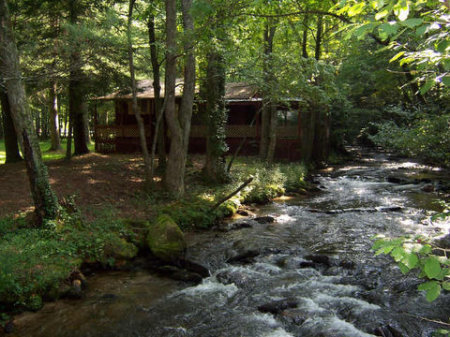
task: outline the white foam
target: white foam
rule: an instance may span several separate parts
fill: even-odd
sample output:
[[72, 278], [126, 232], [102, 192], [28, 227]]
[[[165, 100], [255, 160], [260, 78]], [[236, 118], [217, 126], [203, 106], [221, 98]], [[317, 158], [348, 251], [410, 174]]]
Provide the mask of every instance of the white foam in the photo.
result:
[[267, 333], [262, 336], [265, 337], [293, 337], [295, 336], [289, 333], [283, 329], [281, 328], [279, 328], [275, 330]]
[[275, 318], [274, 319], [273, 315], [265, 313], [256, 313], [251, 316], [251, 318], [252, 320], [262, 322], [268, 325], [269, 327], [274, 328], [278, 327], [279, 325], [279, 324]]
[[332, 334], [334, 335], [339, 334], [339, 336], [352, 337], [372, 337], [375, 335], [368, 334], [358, 329], [352, 324], [343, 320], [341, 320], [336, 316], [321, 318], [323, 317], [317, 317], [310, 319], [306, 320], [304, 324], [307, 329], [312, 333]]
[[317, 294], [314, 298], [316, 302], [321, 303], [344, 303], [349, 304], [353, 306], [352, 310], [357, 314], [367, 310], [377, 310], [381, 308], [379, 306], [356, 298], [350, 297], [334, 297], [326, 294], [320, 293], [322, 294]]
[[202, 283], [194, 287], [190, 287], [177, 292], [174, 296], [177, 294], [182, 294], [190, 296], [213, 295], [211, 294], [216, 293], [219, 295], [224, 296], [228, 298], [234, 295], [238, 290], [237, 286], [235, 284], [231, 284], [225, 285], [216, 281], [212, 278], [204, 279]]

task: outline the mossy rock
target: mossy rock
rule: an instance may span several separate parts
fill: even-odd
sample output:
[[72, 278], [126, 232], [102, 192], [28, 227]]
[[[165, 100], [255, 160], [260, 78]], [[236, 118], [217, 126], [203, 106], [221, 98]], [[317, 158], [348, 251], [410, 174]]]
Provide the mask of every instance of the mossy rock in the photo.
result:
[[186, 244], [183, 232], [170, 216], [166, 215], [162, 215], [158, 217], [156, 222], [150, 226], [147, 238], [147, 242], [150, 249], [155, 256], [167, 262], [173, 262], [183, 257], [186, 249]]
[[134, 258], [138, 253], [138, 248], [133, 244], [129, 242], [122, 238], [118, 239], [107, 242], [104, 249], [105, 254], [107, 257], [111, 257], [115, 259], [126, 259], [126, 260]]

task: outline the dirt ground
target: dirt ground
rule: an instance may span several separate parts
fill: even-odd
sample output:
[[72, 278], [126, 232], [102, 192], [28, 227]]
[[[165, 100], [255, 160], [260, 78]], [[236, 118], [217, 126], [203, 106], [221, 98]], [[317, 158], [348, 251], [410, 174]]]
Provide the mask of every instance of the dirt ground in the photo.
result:
[[[143, 183], [143, 162], [139, 155], [104, 155], [93, 153], [80, 157], [74, 157], [70, 163], [63, 160], [57, 160], [45, 162], [49, 169], [50, 182], [59, 199], [75, 196], [76, 204], [82, 209], [85, 214], [92, 216], [97, 211], [112, 206], [118, 210], [120, 216], [144, 218], [148, 216], [148, 205], [140, 193]], [[29, 211], [33, 209], [29, 185], [24, 162], [15, 164], [0, 165], [0, 218], [13, 214]]]

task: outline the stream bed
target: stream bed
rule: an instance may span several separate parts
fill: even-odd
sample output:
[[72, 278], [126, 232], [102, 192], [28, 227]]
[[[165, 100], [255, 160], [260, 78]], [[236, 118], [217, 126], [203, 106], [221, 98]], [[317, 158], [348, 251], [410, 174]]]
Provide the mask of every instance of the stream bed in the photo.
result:
[[271, 216], [275, 221], [262, 223], [242, 218], [233, 220], [234, 223], [245, 222], [244, 228], [227, 231], [211, 231], [188, 234], [188, 258], [208, 268], [212, 275], [196, 286], [156, 276], [146, 271], [100, 273], [90, 278], [85, 298], [81, 300], [64, 300], [47, 304], [38, 313], [24, 313], [16, 318], [16, 336], [74, 337], [143, 336], [250, 337], [331, 336], [431, 336], [435, 330], [443, 327], [429, 320], [448, 321], [450, 316], [450, 295], [445, 293], [432, 303], [427, 302], [423, 293], [417, 291], [418, 280], [412, 275], [404, 276], [389, 257], [375, 256], [371, 248], [374, 235], [400, 236], [407, 234], [449, 234], [449, 221], [430, 222], [430, 213], [440, 209], [432, 202], [438, 197], [437, 192], [423, 192], [438, 184], [439, 179], [448, 180], [443, 172], [437, 171], [438, 180], [403, 180], [393, 177], [399, 174], [404, 178], [431, 169], [410, 162], [390, 161], [386, 155], [376, 154], [355, 163], [319, 174], [313, 178], [322, 191], [310, 197], [286, 197], [258, 209], [258, 216]]

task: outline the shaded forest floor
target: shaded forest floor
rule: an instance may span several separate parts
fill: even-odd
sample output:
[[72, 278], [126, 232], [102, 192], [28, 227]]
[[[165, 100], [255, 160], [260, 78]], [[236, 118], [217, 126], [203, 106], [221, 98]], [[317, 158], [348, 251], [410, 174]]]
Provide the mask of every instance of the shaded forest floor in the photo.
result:
[[[59, 199], [66, 198], [73, 196], [77, 205], [88, 215], [95, 215], [96, 211], [106, 208], [113, 208], [117, 210], [120, 216], [142, 218], [148, 211], [149, 205], [143, 201], [143, 197], [141, 191], [143, 183], [142, 179], [143, 163], [139, 155], [102, 155], [95, 152], [81, 157], [73, 157], [71, 161], [67, 162], [62, 159], [46, 161], [49, 171], [50, 182]], [[26, 173], [25, 164], [22, 162], [13, 164], [0, 165], [0, 218], [10, 215], [28, 211], [33, 209], [28, 180]]]

